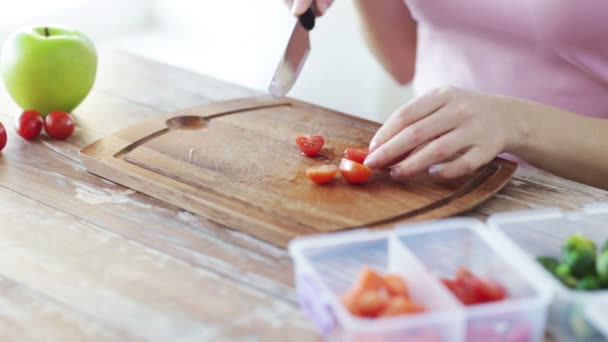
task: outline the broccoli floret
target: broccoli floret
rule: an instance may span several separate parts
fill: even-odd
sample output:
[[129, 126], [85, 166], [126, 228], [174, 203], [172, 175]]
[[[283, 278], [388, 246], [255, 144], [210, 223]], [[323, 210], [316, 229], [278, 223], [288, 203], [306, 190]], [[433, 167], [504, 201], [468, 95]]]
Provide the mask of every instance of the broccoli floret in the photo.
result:
[[584, 277], [588, 275], [595, 275], [596, 247], [594, 241], [586, 238], [579, 234], [570, 237], [562, 247], [561, 258], [563, 263], [569, 265], [571, 275], [575, 277]]
[[592, 291], [590, 290], [596, 290], [600, 288], [600, 284], [599, 279], [593, 276], [587, 276], [582, 279], [578, 280], [576, 283], [576, 289]]
[[562, 283], [566, 286], [570, 288], [574, 288], [575, 287], [577, 282], [575, 278], [571, 275], [569, 266], [565, 264], [560, 264], [556, 267], [555, 272], [555, 274]]

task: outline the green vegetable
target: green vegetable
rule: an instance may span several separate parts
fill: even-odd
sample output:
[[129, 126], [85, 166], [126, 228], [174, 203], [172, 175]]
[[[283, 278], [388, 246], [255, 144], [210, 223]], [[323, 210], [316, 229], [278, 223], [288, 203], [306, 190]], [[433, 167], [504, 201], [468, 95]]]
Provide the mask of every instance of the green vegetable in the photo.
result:
[[606, 288], [608, 288], [608, 249], [605, 249], [597, 259], [596, 265], [596, 269], [598, 277], [602, 286]]
[[579, 234], [577, 234], [570, 237], [562, 247], [561, 258], [563, 263], [569, 266], [571, 275], [575, 277], [582, 277], [595, 274], [596, 248], [595, 243], [591, 240], [586, 238]]
[[608, 240], [606, 240], [601, 250], [602, 253], [608, 251]]
[[543, 267], [553, 274], [555, 274], [556, 268], [557, 268], [559, 264], [558, 260], [552, 257], [538, 257], [537, 260]]
[[577, 282], [575, 278], [570, 274], [570, 266], [569, 266], [565, 264], [560, 264], [556, 267], [555, 272], [555, 274], [560, 281], [566, 286], [570, 288], [574, 288], [575, 287]]
[[576, 281], [576, 289], [592, 291], [592, 290], [596, 290], [600, 288], [600, 283], [599, 279], [593, 276], [587, 276], [582, 279]]
[[570, 266], [566, 264], [560, 264], [556, 267], [555, 271], [555, 275], [561, 279], [570, 276]]

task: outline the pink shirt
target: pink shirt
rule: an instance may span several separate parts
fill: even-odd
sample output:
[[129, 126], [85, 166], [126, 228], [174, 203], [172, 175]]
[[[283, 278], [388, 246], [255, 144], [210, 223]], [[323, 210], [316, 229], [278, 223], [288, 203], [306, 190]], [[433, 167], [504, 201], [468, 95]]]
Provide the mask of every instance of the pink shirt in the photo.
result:
[[585, 115], [608, 118], [608, 0], [404, 0], [418, 24], [418, 47], [414, 88], [417, 94], [442, 85], [453, 85], [467, 89], [519, 97], [541, 102]]

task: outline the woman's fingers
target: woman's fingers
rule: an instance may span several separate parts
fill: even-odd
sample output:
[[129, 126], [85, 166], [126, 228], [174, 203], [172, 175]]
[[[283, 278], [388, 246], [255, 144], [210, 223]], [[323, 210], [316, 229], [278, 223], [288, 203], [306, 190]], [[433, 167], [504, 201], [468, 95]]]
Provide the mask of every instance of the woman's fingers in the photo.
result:
[[318, 15], [320, 16], [324, 14], [331, 5], [333, 1], [331, 0], [316, 0], [316, 9], [319, 14]]
[[453, 130], [429, 143], [419, 151], [411, 154], [409, 157], [392, 167], [391, 168], [391, 176], [399, 178], [410, 176], [423, 171], [427, 171], [432, 166], [444, 162], [452, 157], [456, 154], [470, 147], [470, 142], [466, 135], [457, 130]]
[[457, 159], [446, 163], [433, 165], [429, 170], [432, 175], [447, 179], [451, 179], [456, 178], [470, 174], [482, 166], [490, 162], [494, 158], [493, 154], [485, 152], [480, 146], [475, 146]]
[[436, 111], [448, 102], [447, 92], [442, 90], [434, 90], [415, 99], [403, 106], [393, 113], [380, 129], [375, 134], [370, 143], [369, 148], [372, 152], [377, 149], [405, 128], [424, 117]]
[[432, 115], [426, 117], [408, 126], [392, 137], [371, 153], [365, 160], [365, 164], [372, 168], [382, 168], [388, 166], [390, 162], [400, 161], [395, 159], [406, 154], [422, 144], [427, 142], [455, 128], [458, 124], [459, 120], [455, 112], [448, 105], [440, 109]]
[[312, 4], [313, 0], [293, 0], [293, 3], [291, 9], [292, 13], [297, 16], [301, 15], [308, 10]]
[[[294, 0], [291, 9], [293, 14], [297, 16], [301, 15], [305, 12], [312, 6], [313, 0]], [[315, 13], [319, 16], [323, 15], [333, 2], [332, 0], [315, 0]]]

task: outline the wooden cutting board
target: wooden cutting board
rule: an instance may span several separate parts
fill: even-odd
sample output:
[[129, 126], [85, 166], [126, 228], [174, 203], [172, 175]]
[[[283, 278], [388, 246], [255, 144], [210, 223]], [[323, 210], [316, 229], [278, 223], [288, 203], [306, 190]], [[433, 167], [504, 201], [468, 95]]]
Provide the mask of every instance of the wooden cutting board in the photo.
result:
[[[360, 227], [384, 225], [397, 220], [401, 222], [444, 217], [457, 214], [470, 209], [487, 199], [506, 184], [516, 169], [516, 164], [499, 158], [470, 176], [457, 180], [439, 182], [424, 174], [401, 182], [394, 181], [384, 172], [375, 172], [369, 182], [363, 185], [350, 185], [339, 179], [328, 185], [320, 186], [311, 183], [304, 174], [306, 167], [324, 164], [338, 165], [345, 147], [365, 147], [380, 125], [376, 123], [290, 99], [275, 99], [265, 97], [244, 99], [201, 106], [145, 121], [99, 140], [81, 150], [81, 159], [90, 172], [277, 245], [285, 246], [291, 238], [301, 235]], [[320, 134], [326, 137], [326, 146], [317, 158], [309, 158], [301, 155], [293, 140], [300, 134]]]

